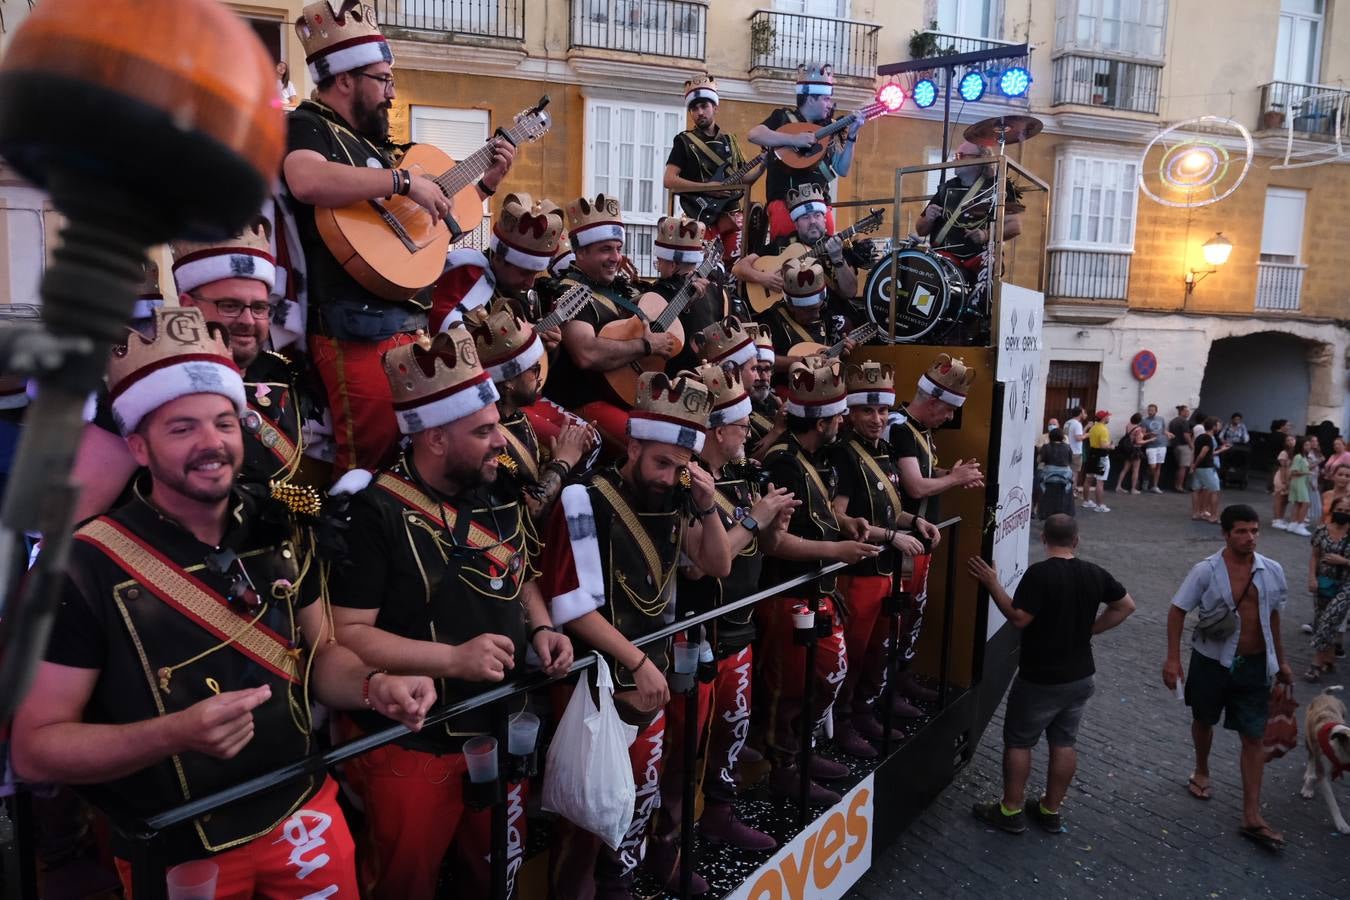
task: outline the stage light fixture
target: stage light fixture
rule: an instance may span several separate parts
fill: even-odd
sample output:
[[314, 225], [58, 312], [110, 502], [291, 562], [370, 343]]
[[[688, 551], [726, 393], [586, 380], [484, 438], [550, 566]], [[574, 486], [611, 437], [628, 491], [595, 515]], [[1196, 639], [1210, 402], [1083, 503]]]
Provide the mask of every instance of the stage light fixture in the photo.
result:
[[906, 99], [904, 91], [900, 84], [892, 81], [881, 86], [876, 93], [876, 100], [880, 103], [890, 112], [896, 112], [902, 107]]
[[915, 83], [912, 90], [912, 97], [916, 106], [923, 109], [933, 106], [937, 98], [937, 86], [933, 80], [925, 78]]
[[958, 85], [958, 91], [963, 100], [967, 102], [976, 102], [984, 95], [986, 88], [983, 73], [973, 70], [966, 73], [961, 79]]
[[1003, 72], [999, 80], [999, 90], [1006, 97], [1022, 97], [1028, 92], [1031, 82], [1030, 72], [1025, 68], [1018, 65]]

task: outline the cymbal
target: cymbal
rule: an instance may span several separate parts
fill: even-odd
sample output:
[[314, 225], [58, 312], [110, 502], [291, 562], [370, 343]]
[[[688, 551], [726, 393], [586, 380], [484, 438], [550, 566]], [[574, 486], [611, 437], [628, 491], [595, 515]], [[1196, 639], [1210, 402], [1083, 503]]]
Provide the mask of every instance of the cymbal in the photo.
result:
[[1009, 144], [1022, 142], [1039, 134], [1043, 128], [1042, 121], [1032, 116], [1020, 115], [1009, 115], [985, 119], [970, 125], [964, 132], [965, 140], [984, 146], [994, 146], [1000, 143], [1000, 133], [1002, 136], [1002, 143]]

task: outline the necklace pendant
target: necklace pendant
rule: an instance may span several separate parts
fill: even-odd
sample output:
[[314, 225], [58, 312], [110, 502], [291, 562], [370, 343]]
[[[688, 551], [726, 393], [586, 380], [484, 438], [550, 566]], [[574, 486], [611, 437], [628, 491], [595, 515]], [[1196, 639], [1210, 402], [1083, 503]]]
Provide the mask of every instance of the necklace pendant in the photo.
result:
[[170, 682], [173, 670], [169, 667], [162, 667], [157, 672], [158, 682], [160, 690], [167, 694], [170, 692]]

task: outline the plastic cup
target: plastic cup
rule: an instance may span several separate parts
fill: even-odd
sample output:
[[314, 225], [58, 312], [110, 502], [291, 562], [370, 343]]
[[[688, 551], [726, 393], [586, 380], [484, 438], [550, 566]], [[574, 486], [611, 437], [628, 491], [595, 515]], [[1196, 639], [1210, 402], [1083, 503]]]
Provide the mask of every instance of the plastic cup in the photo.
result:
[[533, 751], [536, 743], [540, 722], [539, 717], [529, 712], [521, 712], [509, 720], [508, 727], [508, 752], [514, 756], [527, 756]]
[[698, 644], [684, 643], [675, 643], [674, 648], [674, 671], [678, 674], [694, 674], [697, 670], [700, 654], [700, 648]]
[[217, 864], [208, 860], [197, 860], [179, 864], [170, 868], [166, 873], [167, 883], [167, 895], [170, 900], [215, 900], [219, 868]]
[[716, 662], [711, 645], [708, 641], [704, 640], [699, 644], [699, 658], [701, 664], [710, 664]]
[[463, 751], [470, 781], [477, 784], [494, 782], [498, 777], [497, 742], [495, 738], [488, 736], [479, 736], [470, 739], [464, 744]]
[[803, 606], [797, 606], [793, 612], [793, 618], [794, 628], [800, 630], [806, 630], [813, 629], [815, 624], [815, 614], [809, 607]]

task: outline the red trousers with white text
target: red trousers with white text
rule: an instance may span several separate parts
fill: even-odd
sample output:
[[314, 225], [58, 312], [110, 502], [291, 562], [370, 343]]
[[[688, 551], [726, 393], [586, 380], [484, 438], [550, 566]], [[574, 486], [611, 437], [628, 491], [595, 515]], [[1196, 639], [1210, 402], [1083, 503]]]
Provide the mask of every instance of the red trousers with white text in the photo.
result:
[[[256, 897], [280, 900], [314, 897], [359, 899], [353, 840], [337, 800], [337, 784], [332, 778], [326, 778], [319, 791], [298, 810], [270, 832], [245, 844], [208, 857], [219, 869], [215, 898], [219, 900], [252, 900]], [[131, 864], [119, 858], [116, 865], [126, 898], [132, 898]]]
[[[690, 695], [673, 694], [665, 709], [665, 743], [663, 751], [663, 771], [661, 781], [661, 806], [653, 832], [656, 838], [672, 840], [679, 831], [683, 805], [683, 783], [685, 767], [699, 767], [700, 759], [684, 759], [685, 739], [685, 714]], [[714, 682], [704, 683], [698, 681], [692, 695], [696, 702], [697, 734], [696, 745], [700, 745], [707, 731], [708, 719], [712, 709]], [[692, 776], [697, 781], [702, 773], [695, 771]]]
[[711, 799], [730, 802], [734, 799], [738, 785], [736, 774], [739, 757], [749, 735], [752, 692], [753, 647], [747, 646], [738, 652], [718, 660], [718, 673], [712, 685], [713, 701], [707, 748], [707, 758], [704, 780], [704, 794]]
[[[866, 709], [865, 697], [869, 694], [866, 685], [862, 691], [858, 690], [860, 680], [874, 681], [879, 670], [884, 669], [885, 642], [888, 636], [888, 624], [881, 616], [884, 601], [891, 593], [892, 581], [890, 576], [874, 575], [842, 576], [838, 576], [838, 587], [848, 606], [848, 616], [844, 632], [848, 664], [848, 671], [839, 696], [839, 713], [861, 712]], [[881, 632], [881, 646], [873, 644], [878, 632]]]
[[[808, 603], [805, 598], [776, 597], [758, 602], [756, 614], [761, 641], [759, 658], [764, 685], [769, 694], [764, 705], [767, 710], [766, 741], [781, 763], [800, 750], [800, 730], [803, 726], [806, 648], [794, 642], [792, 610], [796, 605]], [[834, 615], [832, 599], [826, 598], [820, 601], [816, 618], [825, 617], [834, 622], [830, 634], [816, 640], [813, 694], [809, 721], [804, 725], [813, 733], [823, 723], [843, 684], [848, 668], [843, 631]]]
[[[924, 611], [926, 606], [928, 573], [932, 557], [930, 553], [913, 557], [913, 574], [902, 579], [900, 588], [910, 594], [910, 599], [900, 613], [898, 671], [905, 671], [914, 657], [922, 628]], [[857, 693], [869, 703], [879, 699], [886, 686], [888, 674], [885, 664], [889, 650], [889, 623], [882, 618], [873, 632], [866, 656], [871, 665], [864, 673]]]
[[326, 390], [332, 419], [336, 452], [332, 475], [336, 478], [355, 468], [375, 470], [393, 461], [401, 434], [394, 413], [391, 389], [383, 367], [382, 356], [390, 349], [411, 342], [415, 337], [410, 334], [399, 334], [379, 342], [344, 341], [312, 334], [308, 339], [309, 351]]

